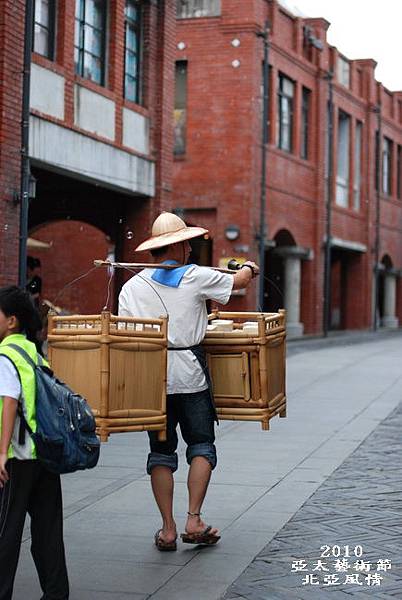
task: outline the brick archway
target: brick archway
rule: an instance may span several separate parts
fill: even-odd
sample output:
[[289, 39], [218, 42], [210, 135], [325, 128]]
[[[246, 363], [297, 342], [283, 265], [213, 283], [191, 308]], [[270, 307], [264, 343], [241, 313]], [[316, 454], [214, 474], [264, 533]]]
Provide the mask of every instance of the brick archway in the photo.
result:
[[[74, 284], [69, 285], [74, 279], [92, 269], [94, 259], [105, 259], [109, 254], [114, 252], [114, 244], [104, 232], [92, 225], [79, 220], [55, 220], [37, 226], [30, 231], [30, 235], [50, 244], [50, 248], [30, 250], [30, 255], [41, 260], [42, 297], [62, 308], [64, 312], [83, 314], [99, 313], [105, 304], [107, 295], [108, 273], [106, 269], [100, 268], [93, 271]], [[111, 289], [111, 298], [113, 298], [114, 289]]]

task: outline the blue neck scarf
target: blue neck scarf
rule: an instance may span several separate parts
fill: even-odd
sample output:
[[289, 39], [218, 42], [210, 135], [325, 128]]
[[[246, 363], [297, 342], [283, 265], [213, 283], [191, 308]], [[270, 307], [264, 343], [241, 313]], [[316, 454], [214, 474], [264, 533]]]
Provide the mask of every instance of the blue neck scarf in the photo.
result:
[[[166, 286], [175, 288], [179, 287], [179, 286], [184, 275], [189, 268], [194, 265], [186, 265], [173, 269], [160, 269], [156, 268], [151, 278], [155, 281], [161, 284]], [[162, 264], [174, 265], [178, 262], [174, 260], [165, 260]]]

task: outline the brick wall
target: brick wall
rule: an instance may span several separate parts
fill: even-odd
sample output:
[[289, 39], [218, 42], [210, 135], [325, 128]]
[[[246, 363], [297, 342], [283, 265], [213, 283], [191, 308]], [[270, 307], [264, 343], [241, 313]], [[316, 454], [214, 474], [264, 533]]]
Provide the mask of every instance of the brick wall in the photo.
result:
[[0, 286], [18, 282], [18, 264], [19, 204], [14, 203], [15, 196], [20, 190], [20, 179], [21, 161], [20, 157], [21, 141], [21, 108], [25, 4], [24, 0], [3, 0], [0, 5], [0, 155]]

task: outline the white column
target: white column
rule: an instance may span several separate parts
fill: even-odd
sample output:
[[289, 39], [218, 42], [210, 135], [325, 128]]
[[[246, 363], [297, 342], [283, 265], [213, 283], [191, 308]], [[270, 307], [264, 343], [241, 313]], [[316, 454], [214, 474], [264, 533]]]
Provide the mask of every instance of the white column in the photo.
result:
[[396, 299], [396, 278], [394, 274], [385, 273], [384, 280], [384, 315], [382, 321], [382, 326], [386, 328], [397, 328], [399, 324], [396, 315], [395, 317]]
[[286, 256], [284, 259], [285, 274], [284, 272], [285, 286], [285, 306], [287, 313], [286, 317], [287, 325], [287, 333], [288, 337], [297, 337], [303, 335], [303, 325], [300, 321], [300, 305], [301, 283], [301, 259], [297, 256]]

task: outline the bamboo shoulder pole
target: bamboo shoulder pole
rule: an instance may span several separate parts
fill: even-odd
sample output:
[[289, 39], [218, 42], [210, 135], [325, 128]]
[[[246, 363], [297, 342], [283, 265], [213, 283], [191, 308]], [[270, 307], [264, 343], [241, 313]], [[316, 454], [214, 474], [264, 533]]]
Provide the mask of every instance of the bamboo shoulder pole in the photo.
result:
[[[180, 267], [187, 266], [189, 265], [184, 265], [176, 264], [172, 265], [157, 263], [134, 263], [116, 262], [101, 260], [94, 260], [94, 265], [98, 267], [104, 266], [108, 267], [117, 268], [125, 268], [135, 270], [141, 270], [145, 268], [159, 268], [167, 270], [171, 270]], [[209, 267], [205, 267], [219, 272], [226, 273], [233, 275], [238, 271], [235, 270], [227, 269], [215, 267]]]

